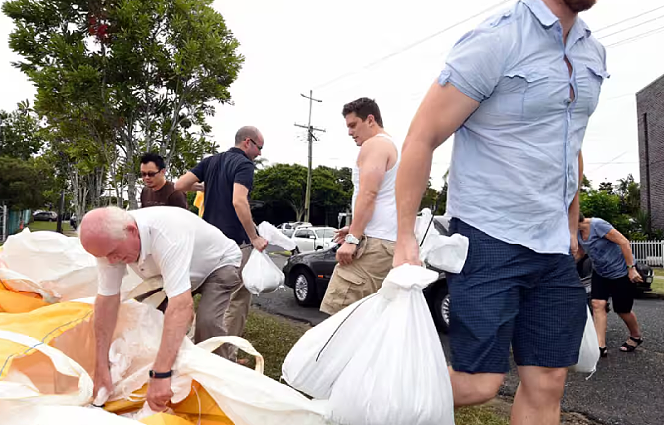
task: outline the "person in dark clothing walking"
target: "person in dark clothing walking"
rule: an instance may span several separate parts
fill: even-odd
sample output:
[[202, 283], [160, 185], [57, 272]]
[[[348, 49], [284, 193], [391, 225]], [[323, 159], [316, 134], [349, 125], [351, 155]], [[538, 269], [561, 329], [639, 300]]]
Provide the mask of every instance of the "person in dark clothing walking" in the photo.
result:
[[[247, 126], [239, 129], [235, 137], [235, 146], [227, 151], [206, 158], [175, 182], [175, 188], [184, 192], [188, 191], [204, 189], [204, 208], [203, 219], [218, 228], [228, 237], [236, 242], [242, 250], [242, 261], [240, 272], [244, 267], [253, 248], [262, 251], [267, 247], [268, 242], [258, 234], [252, 217], [248, 198], [253, 186], [255, 166], [253, 160], [260, 155], [264, 145], [264, 139], [258, 128]], [[226, 319], [229, 335], [239, 336], [243, 334], [252, 294], [242, 285], [232, 296]]]

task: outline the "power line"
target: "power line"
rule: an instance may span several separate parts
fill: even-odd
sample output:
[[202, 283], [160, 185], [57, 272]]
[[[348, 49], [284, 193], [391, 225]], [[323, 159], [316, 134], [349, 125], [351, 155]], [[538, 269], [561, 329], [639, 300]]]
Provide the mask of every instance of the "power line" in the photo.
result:
[[596, 168], [591, 171], [587, 172], [589, 173], [593, 173], [597, 171], [605, 166], [613, 163], [618, 159], [630, 152], [630, 150], [626, 150], [628, 151], [625, 151], [608, 162], [605, 163]]
[[625, 19], [601, 28], [592, 32], [597, 33], [602, 31], [608, 29], [637, 18], [651, 13], [661, 9], [664, 9], [664, 5], [656, 8]]
[[320, 89], [350, 76], [357, 74], [362, 71], [372, 67], [384, 61], [407, 51], [429, 40], [438, 36], [463, 24], [488, 12], [497, 7], [514, 0], [503, 0], [490, 7], [450, 26], [414, 42], [400, 49], [378, 59], [356, 70], [344, 74], [315, 87], [316, 89]]
[[664, 31], [664, 27], [660, 27], [640, 34], [636, 36], [619, 41], [605, 46], [606, 48], [615, 47], [620, 45], [629, 43], [640, 39], [645, 38], [660, 32]]
[[664, 17], [664, 15], [662, 15], [646, 21], [642, 22], [626, 28], [616, 31], [607, 35], [602, 36], [597, 39], [601, 40], [612, 36], [633, 29], [651, 22], [655, 21]]

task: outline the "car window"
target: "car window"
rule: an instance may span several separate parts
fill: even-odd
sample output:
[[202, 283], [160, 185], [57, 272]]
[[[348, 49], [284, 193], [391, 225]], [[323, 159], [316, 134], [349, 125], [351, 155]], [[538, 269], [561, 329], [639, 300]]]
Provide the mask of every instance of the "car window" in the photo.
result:
[[326, 234], [326, 229], [318, 229], [314, 232], [316, 232], [316, 236], [319, 238], [322, 238], [327, 237]]
[[302, 230], [297, 230], [295, 234], [297, 236], [295, 237], [307, 238], [314, 233], [309, 230], [300, 229]]

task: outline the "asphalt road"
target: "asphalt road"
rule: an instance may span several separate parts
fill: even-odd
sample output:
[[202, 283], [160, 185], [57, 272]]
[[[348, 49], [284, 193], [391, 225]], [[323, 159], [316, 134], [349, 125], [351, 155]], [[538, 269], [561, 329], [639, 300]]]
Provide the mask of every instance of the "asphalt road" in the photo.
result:
[[[597, 372], [587, 381], [585, 374], [570, 373], [562, 406], [565, 411], [579, 413], [596, 422], [608, 425], [664, 425], [664, 300], [656, 299], [640, 299], [635, 302], [634, 310], [640, 323], [645, 341], [643, 345], [633, 353], [621, 353], [618, 348], [627, 338], [626, 327], [615, 313], [610, 312], [607, 332], [608, 358], [600, 359]], [[326, 314], [321, 313], [315, 308], [302, 308], [294, 300], [292, 289], [284, 288], [270, 294], [264, 294], [253, 298], [253, 304], [265, 311], [316, 325], [326, 318]], [[501, 391], [502, 395], [513, 396], [518, 384], [518, 376], [514, 365]], [[285, 262], [284, 257], [276, 256], [272, 258], [280, 268]], [[440, 335], [446, 353], [449, 357], [446, 336]]]

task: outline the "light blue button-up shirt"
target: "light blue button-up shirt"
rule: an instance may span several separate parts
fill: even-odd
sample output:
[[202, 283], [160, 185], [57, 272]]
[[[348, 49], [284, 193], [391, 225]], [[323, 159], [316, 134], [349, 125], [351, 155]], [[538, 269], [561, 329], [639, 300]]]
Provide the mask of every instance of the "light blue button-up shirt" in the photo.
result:
[[[493, 237], [508, 243], [522, 245], [540, 253], [570, 253], [570, 239], [568, 224], [568, 209], [578, 189], [578, 157], [589, 118], [597, 106], [602, 81], [607, 77], [604, 47], [594, 38], [586, 24], [578, 17], [564, 44], [561, 23], [541, 0], [521, 0], [511, 10], [492, 17], [463, 37], [454, 47], [439, 78], [440, 85], [450, 83], [466, 95], [481, 103], [479, 107], [456, 132], [449, 179], [447, 214], [460, 219]], [[573, 70], [571, 76], [564, 56], [569, 59]], [[571, 101], [570, 86], [574, 89], [575, 98]]]

